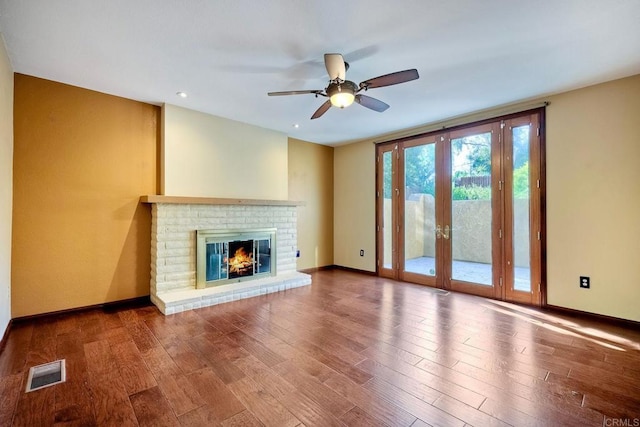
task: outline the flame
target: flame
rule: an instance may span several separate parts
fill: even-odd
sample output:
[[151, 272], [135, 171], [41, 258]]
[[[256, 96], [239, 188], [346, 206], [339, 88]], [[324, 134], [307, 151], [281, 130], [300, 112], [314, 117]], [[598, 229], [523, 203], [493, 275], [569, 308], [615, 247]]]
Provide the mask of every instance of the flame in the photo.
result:
[[252, 255], [247, 253], [243, 247], [239, 247], [235, 252], [233, 257], [229, 259], [229, 273], [239, 273], [246, 272], [246, 270], [252, 266], [253, 262]]

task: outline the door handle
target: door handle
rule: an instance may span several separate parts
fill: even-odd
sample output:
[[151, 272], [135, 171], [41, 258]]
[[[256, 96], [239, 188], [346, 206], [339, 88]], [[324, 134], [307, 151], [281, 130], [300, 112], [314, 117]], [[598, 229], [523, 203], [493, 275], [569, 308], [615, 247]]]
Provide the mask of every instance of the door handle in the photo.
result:
[[435, 229], [436, 238], [439, 239], [443, 237], [445, 239], [449, 239], [450, 237], [450, 233], [451, 229], [447, 224], [444, 229], [444, 232], [439, 224]]

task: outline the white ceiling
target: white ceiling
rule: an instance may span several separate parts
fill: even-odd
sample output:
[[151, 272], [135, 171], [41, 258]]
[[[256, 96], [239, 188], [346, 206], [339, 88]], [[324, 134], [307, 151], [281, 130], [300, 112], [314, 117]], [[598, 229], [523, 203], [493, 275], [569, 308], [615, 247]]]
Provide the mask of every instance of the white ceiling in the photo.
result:
[[[479, 110], [542, 95], [546, 95], [640, 73], [640, 0], [394, 0], [322, 0], [0, 0], [0, 26], [14, 71], [155, 104], [168, 103], [279, 131], [303, 140], [332, 145], [400, 130]], [[343, 110], [332, 108], [321, 118], [311, 121], [310, 117], [325, 99], [307, 95], [268, 97], [266, 92], [302, 89], [324, 89], [328, 79], [323, 62], [323, 53], [342, 53], [351, 66], [346, 77], [356, 83], [383, 74], [411, 68], [418, 69], [421, 79], [394, 86], [372, 89], [366, 93], [391, 105], [389, 110], [379, 114], [356, 104]], [[176, 97], [178, 91], [188, 92], [188, 99]]]

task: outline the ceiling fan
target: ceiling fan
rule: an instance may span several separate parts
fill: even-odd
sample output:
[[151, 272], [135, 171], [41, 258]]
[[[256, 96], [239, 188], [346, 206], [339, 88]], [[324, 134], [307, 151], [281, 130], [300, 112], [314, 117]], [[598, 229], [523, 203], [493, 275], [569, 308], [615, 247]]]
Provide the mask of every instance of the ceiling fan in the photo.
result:
[[311, 94], [330, 98], [320, 106], [311, 117], [312, 120], [321, 117], [332, 105], [342, 109], [355, 102], [365, 107], [378, 112], [382, 112], [389, 108], [389, 105], [375, 98], [373, 98], [359, 93], [364, 90], [398, 84], [418, 79], [419, 75], [416, 69], [410, 69], [396, 72], [365, 80], [357, 85], [353, 82], [345, 79], [349, 64], [345, 62], [341, 54], [333, 53], [324, 55], [325, 66], [330, 78], [328, 86], [323, 90], [299, 90], [291, 91], [269, 92], [267, 96], [279, 96], [288, 95]]

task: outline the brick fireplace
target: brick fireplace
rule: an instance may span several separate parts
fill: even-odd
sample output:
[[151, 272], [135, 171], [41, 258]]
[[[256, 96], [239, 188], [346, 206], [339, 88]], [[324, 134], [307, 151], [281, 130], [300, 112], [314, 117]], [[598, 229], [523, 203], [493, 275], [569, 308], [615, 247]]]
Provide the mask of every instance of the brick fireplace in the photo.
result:
[[[297, 229], [297, 203], [286, 201], [252, 200], [159, 196], [143, 196], [141, 202], [152, 204], [151, 262], [150, 299], [166, 315], [188, 310], [312, 284], [310, 276], [296, 271]], [[275, 262], [276, 275], [212, 287], [198, 288], [196, 274], [197, 252], [197, 230], [237, 231], [261, 229], [275, 229], [277, 258]]]

